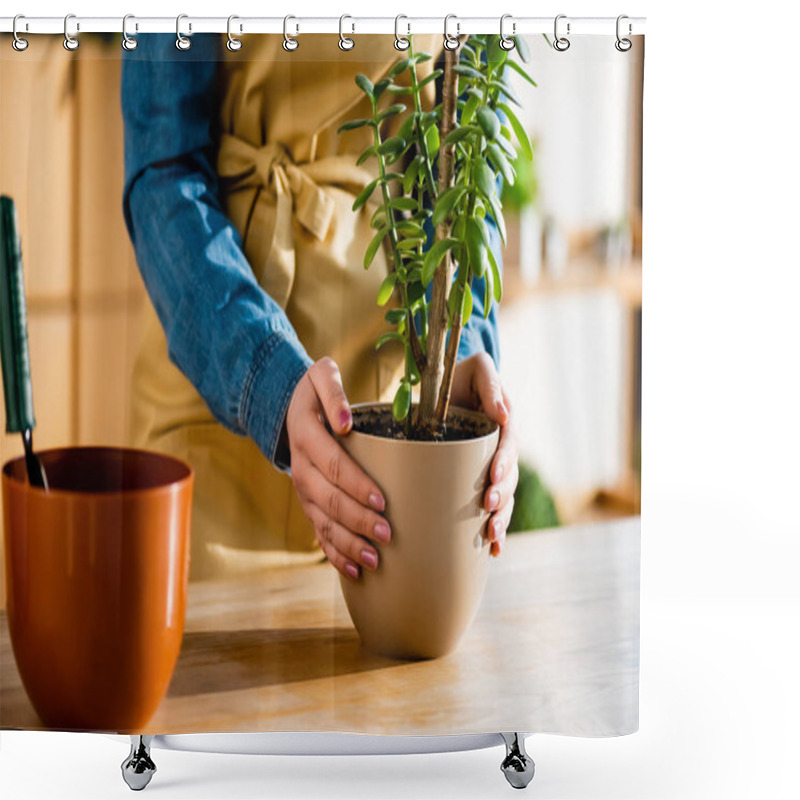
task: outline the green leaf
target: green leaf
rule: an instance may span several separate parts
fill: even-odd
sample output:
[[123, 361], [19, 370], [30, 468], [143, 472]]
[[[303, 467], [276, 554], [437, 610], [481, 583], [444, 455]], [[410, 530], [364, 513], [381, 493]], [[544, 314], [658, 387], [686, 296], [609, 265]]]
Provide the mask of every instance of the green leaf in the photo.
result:
[[373, 145], [364, 150], [360, 155], [357, 161], [358, 166], [362, 165], [370, 156], [375, 154], [377, 148]]
[[394, 417], [398, 422], [404, 420], [410, 410], [411, 404], [411, 386], [406, 380], [402, 380], [395, 395], [392, 408]]
[[489, 247], [487, 254], [490, 267], [490, 272], [492, 276], [492, 289], [494, 298], [497, 303], [500, 303], [502, 296], [502, 281], [498, 265], [493, 250]]
[[439, 149], [439, 135], [437, 125], [432, 125], [425, 131], [425, 143], [428, 154], [431, 160], [435, 158]]
[[384, 205], [380, 204], [376, 209], [370, 221], [370, 227], [377, 230], [378, 229], [386, 226], [386, 218]]
[[508, 82], [502, 79], [498, 80], [493, 80], [489, 82], [490, 88], [497, 89], [508, 97], [508, 99], [516, 105], [521, 107], [522, 104], [514, 90]]
[[376, 178], [365, 187], [362, 190], [356, 198], [352, 206], [352, 210], [356, 211], [367, 202], [378, 183], [378, 179]]
[[403, 181], [403, 190], [406, 195], [410, 195], [413, 187], [417, 179], [421, 165], [424, 160], [422, 156], [416, 156], [411, 162], [406, 170]]
[[446, 220], [465, 193], [465, 187], [457, 185], [451, 187], [436, 198], [432, 221], [434, 227]]
[[461, 313], [462, 319], [462, 326], [468, 322], [472, 313], [473, 307], [473, 298], [471, 289], [468, 282], [464, 287], [464, 293], [462, 299], [462, 309]]
[[406, 110], [406, 106], [402, 103], [398, 103], [392, 105], [385, 109], [378, 115], [377, 119], [378, 123], [379, 123], [392, 116], [402, 112]]
[[481, 101], [481, 97], [476, 93], [470, 93], [462, 111], [460, 119], [460, 125], [468, 125], [471, 121]]
[[401, 239], [397, 244], [397, 249], [402, 252], [403, 251], [413, 250], [417, 248], [420, 243], [424, 242], [426, 237], [423, 234], [422, 236], [408, 237]]
[[416, 113], [406, 116], [401, 125], [397, 133], [404, 141], [409, 141], [413, 138]]
[[514, 185], [515, 174], [513, 169], [498, 145], [493, 142], [487, 146], [487, 150], [495, 165], [501, 172], [505, 181], [510, 185]]
[[393, 84], [387, 87], [386, 92], [393, 95], [410, 95], [414, 93], [412, 87], [406, 86], [401, 86]]
[[482, 85], [486, 83], [486, 76], [475, 68], [462, 64], [453, 65], [453, 72], [463, 76], [472, 78], [479, 81]]
[[487, 244], [484, 240], [483, 234], [475, 217], [470, 217], [466, 223], [466, 229], [465, 236], [470, 266], [474, 274], [478, 277], [482, 277], [486, 271], [488, 265], [486, 253], [487, 248]]
[[496, 189], [495, 174], [482, 157], [477, 162], [474, 173], [476, 182], [479, 188], [484, 195], [491, 196], [496, 193]]
[[373, 91], [374, 98], [376, 102], [381, 95], [392, 82], [390, 78], [387, 77], [380, 80], [375, 84]]
[[377, 293], [377, 304], [380, 306], [384, 306], [391, 296], [397, 281], [397, 274], [394, 272], [390, 272], [384, 279]]
[[352, 120], [343, 124], [337, 129], [337, 133], [340, 133], [362, 127], [366, 125], [372, 125], [373, 121], [370, 119], [355, 119], [357, 120]]
[[405, 309], [399, 308], [393, 308], [386, 312], [385, 316], [385, 320], [391, 324], [396, 324], [405, 318], [406, 314]]
[[483, 300], [484, 308], [484, 319], [487, 319], [491, 309], [493, 290], [493, 273], [491, 269], [487, 269], [484, 275], [484, 296]]
[[[518, 34], [513, 37], [516, 45], [516, 50], [521, 60], [525, 63], [529, 63], [531, 56], [529, 46], [525, 37], [525, 36]], [[512, 63], [510, 59], [508, 63]]]
[[489, 206], [490, 211], [495, 222], [503, 244], [506, 244], [506, 230], [502, 212], [502, 209], [496, 196], [488, 196], [485, 198]]
[[366, 250], [364, 260], [364, 268], [368, 269], [374, 258], [387, 232], [387, 228], [381, 228], [374, 236], [370, 242]]
[[423, 80], [418, 83], [418, 88], [421, 89], [422, 88], [432, 81], [436, 80], [439, 76], [443, 74], [443, 70], [439, 69], [435, 69], [432, 73], [425, 77]]
[[405, 141], [398, 136], [393, 136], [381, 143], [377, 150], [380, 155], [397, 155], [404, 149], [406, 144]]
[[483, 132], [487, 139], [494, 140], [500, 132], [500, 122], [494, 111], [489, 106], [482, 106], [477, 111], [477, 120]]
[[519, 64], [514, 61], [510, 59], [506, 62], [507, 66], [514, 70], [519, 74], [528, 82], [536, 88], [537, 84], [531, 76]]
[[391, 208], [402, 210], [408, 210], [415, 211], [418, 207], [418, 202], [412, 198], [408, 197], [398, 197], [391, 200], [389, 204]]
[[390, 70], [387, 77], [395, 77], [406, 69], [412, 63], [410, 58], [404, 58], [397, 62]]
[[447, 147], [463, 140], [469, 136], [475, 134], [479, 129], [475, 126], [465, 125], [454, 128], [445, 138], [444, 145]]
[[521, 148], [524, 155], [530, 160], [533, 158], [533, 152], [530, 140], [524, 127], [520, 121], [507, 104], [500, 102], [496, 105], [507, 117]]
[[423, 262], [421, 282], [426, 288], [433, 278], [435, 271], [444, 255], [452, 246], [458, 243], [457, 239], [449, 237], [435, 242], [426, 254]]
[[362, 73], [358, 73], [355, 78], [355, 81], [358, 86], [366, 95], [372, 99], [374, 96], [374, 86], [368, 77]]
[[490, 245], [490, 237], [488, 229], [483, 216], [476, 214], [473, 218], [474, 224], [478, 227], [482, 240], [488, 248]]
[[390, 331], [382, 334], [378, 339], [375, 346], [376, 350], [385, 344], [390, 341], [394, 341], [403, 342], [404, 338], [401, 334], [395, 331]]
[[514, 161], [518, 158], [518, 153], [513, 144], [511, 143], [510, 138], [503, 136], [497, 137], [496, 143], [505, 154], [507, 159]]
[[488, 36], [487, 49], [487, 59], [490, 64], [500, 64], [506, 60], [508, 54], [500, 45], [500, 38], [499, 34], [493, 34]]
[[399, 220], [396, 227], [399, 234], [406, 236], [417, 238], [427, 236], [422, 226], [412, 219]]
[[422, 63], [431, 59], [432, 58], [431, 54], [423, 51], [416, 53], [413, 60], [417, 63]]

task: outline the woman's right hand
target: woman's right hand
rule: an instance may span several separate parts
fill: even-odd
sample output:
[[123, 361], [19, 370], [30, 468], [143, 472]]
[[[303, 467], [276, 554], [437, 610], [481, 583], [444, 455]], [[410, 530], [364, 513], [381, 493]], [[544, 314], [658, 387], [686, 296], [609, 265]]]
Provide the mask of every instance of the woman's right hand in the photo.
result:
[[338, 435], [346, 434], [352, 428], [352, 415], [342, 384], [339, 368], [333, 359], [325, 356], [311, 366], [295, 387], [286, 416], [286, 430], [291, 457], [291, 474], [294, 487], [305, 513], [314, 524], [317, 540], [331, 563], [344, 575], [353, 580], [359, 579], [361, 566], [373, 571], [377, 567], [378, 553], [368, 540], [383, 543], [390, 541], [391, 533], [387, 520], [379, 513], [385, 509], [385, 500], [378, 486], [343, 449], [325, 427], [325, 419]]

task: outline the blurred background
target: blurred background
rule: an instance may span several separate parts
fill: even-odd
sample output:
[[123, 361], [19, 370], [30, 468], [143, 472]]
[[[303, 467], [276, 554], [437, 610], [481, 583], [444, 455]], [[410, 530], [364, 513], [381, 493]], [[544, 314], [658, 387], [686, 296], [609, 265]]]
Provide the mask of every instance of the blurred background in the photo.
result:
[[[641, 338], [641, 186], [643, 37], [633, 37], [633, 50], [619, 54], [611, 37], [572, 37], [569, 51], [556, 53], [542, 37], [527, 37], [533, 58], [527, 69], [539, 85], [534, 89], [511, 71], [511, 81], [524, 106], [520, 114], [535, 146], [533, 163], [519, 158], [517, 183], [504, 189], [508, 243], [504, 256], [504, 298], [500, 308], [501, 376], [517, 412], [521, 437], [521, 476], [512, 526], [520, 531], [639, 513], [640, 504]], [[17, 203], [24, 260], [36, 418], [35, 445], [40, 449], [70, 444], [125, 444], [127, 440], [131, 368], [138, 341], [138, 318], [145, 294], [122, 217], [123, 143], [119, 97], [120, 37], [83, 34], [79, 50], [68, 53], [57, 36], [39, 38], [25, 53], [14, 52], [8, 35], [0, 36], [0, 190]], [[0, 437], [1, 462], [22, 454], [21, 437], [4, 433]], [[6, 594], [0, 585], [0, 608]]]

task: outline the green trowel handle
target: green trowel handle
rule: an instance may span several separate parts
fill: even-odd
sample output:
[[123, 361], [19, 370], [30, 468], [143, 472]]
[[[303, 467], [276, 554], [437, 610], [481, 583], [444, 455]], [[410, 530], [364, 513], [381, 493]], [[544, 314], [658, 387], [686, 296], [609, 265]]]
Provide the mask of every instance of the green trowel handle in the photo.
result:
[[12, 199], [6, 196], [0, 196], [0, 346], [6, 414], [6, 429], [10, 434], [35, 428], [28, 344], [23, 270], [15, 207]]

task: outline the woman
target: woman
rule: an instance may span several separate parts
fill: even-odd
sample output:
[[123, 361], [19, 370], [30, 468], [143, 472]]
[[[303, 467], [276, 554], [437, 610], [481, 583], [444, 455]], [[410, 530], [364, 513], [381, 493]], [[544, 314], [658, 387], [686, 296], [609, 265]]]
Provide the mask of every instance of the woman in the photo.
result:
[[[391, 36], [362, 36], [351, 53], [341, 53], [333, 36], [305, 35], [297, 52], [285, 52], [281, 35], [246, 36], [243, 52], [229, 54], [216, 35], [194, 35], [190, 51], [177, 51], [174, 36], [147, 35], [136, 50], [124, 54], [121, 97], [125, 129], [124, 215], [149, 297], [141, 346], [134, 370], [133, 443], [173, 453], [191, 463], [196, 472], [190, 578], [216, 577], [267, 566], [327, 559], [351, 580], [377, 567], [377, 552], [370, 542], [387, 543], [391, 537], [380, 489], [347, 455], [325, 427], [344, 434], [352, 425], [349, 403], [390, 398], [403, 367], [401, 352], [373, 348], [386, 323], [374, 297], [389, 265], [382, 250], [366, 273], [361, 260], [370, 237], [371, 210], [352, 212], [353, 197], [376, 175], [374, 164], [356, 165], [357, 156], [369, 142], [367, 128], [337, 135], [341, 122], [370, 114], [368, 102], [353, 81], [359, 71], [378, 81], [398, 58]], [[493, 555], [499, 554], [511, 513], [517, 477], [517, 446], [511, 412], [496, 373], [497, 335], [494, 309], [486, 321], [476, 312], [462, 334], [451, 402], [482, 409], [502, 427], [485, 502], [492, 516], [487, 529]], [[436, 55], [442, 51], [442, 36], [414, 36], [414, 47]], [[428, 108], [435, 103], [433, 82], [426, 87]], [[434, 60], [419, 65], [420, 77], [431, 72]], [[500, 262], [496, 231], [492, 231], [494, 249]]]

